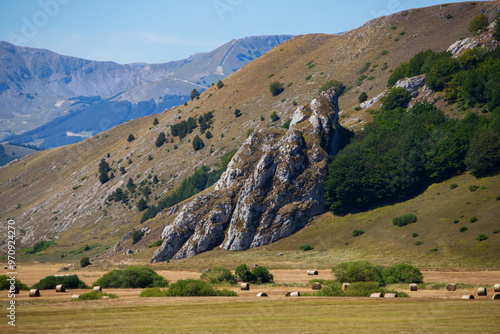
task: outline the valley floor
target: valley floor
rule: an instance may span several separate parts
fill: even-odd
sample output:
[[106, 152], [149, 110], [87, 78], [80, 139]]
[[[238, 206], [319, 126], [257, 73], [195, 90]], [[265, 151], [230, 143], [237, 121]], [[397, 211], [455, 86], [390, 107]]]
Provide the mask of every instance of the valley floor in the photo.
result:
[[[312, 279], [333, 279], [329, 270], [320, 270], [318, 276], [308, 276], [304, 270], [294, 269], [271, 270], [275, 277], [276, 284], [260, 286], [252, 285], [250, 291], [240, 291], [238, 286], [228, 288], [238, 292], [239, 297], [183, 297], [139, 298], [142, 289], [107, 289], [103, 291], [118, 294], [118, 299], [70, 302], [72, 294], [81, 294], [86, 290], [69, 290], [65, 293], [57, 293], [51, 290], [42, 290], [40, 298], [30, 298], [25, 290], [16, 297], [16, 332], [23, 333], [118, 333], [149, 333], [154, 332], [177, 333], [250, 333], [254, 332], [265, 333], [385, 333], [389, 332], [422, 333], [442, 332], [447, 333], [495, 333], [500, 327], [500, 301], [492, 301], [493, 285], [500, 283], [500, 271], [424, 271], [424, 281], [465, 283], [488, 287], [488, 297], [477, 297], [477, 287], [450, 292], [444, 289], [410, 292], [405, 284], [398, 289], [408, 293], [410, 298], [389, 299], [322, 297], [284, 297], [287, 291], [313, 292], [307, 283]], [[56, 274], [60, 265], [46, 264], [29, 264], [19, 266], [19, 277], [24, 283], [31, 285], [48, 275]], [[160, 270], [158, 272], [172, 282], [187, 278], [199, 278], [200, 272]], [[93, 271], [71, 270], [89, 285], [95, 282], [106, 271]], [[4, 310], [8, 303], [7, 290], [0, 293], [0, 304]], [[11, 332], [6, 317], [0, 325], [0, 332]], [[463, 294], [475, 294], [476, 300], [461, 300]], [[270, 296], [266, 298], [256, 297], [257, 292], [265, 292]]]

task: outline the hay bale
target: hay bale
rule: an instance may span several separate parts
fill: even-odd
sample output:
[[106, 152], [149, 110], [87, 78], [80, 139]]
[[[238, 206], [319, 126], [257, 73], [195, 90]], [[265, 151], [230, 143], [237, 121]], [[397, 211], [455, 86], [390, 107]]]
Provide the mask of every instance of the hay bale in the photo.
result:
[[396, 298], [398, 297], [397, 294], [398, 293], [386, 293], [384, 296], [384, 298]]
[[500, 292], [500, 284], [496, 284], [495, 286], [494, 284], [494, 292]]
[[316, 270], [308, 270], [307, 273], [309, 275], [318, 275], [318, 271]]
[[482, 287], [478, 288], [478, 296], [487, 296], [487, 289]]
[[462, 299], [475, 299], [473, 295], [467, 294], [469, 295], [464, 295], [463, 294]]
[[410, 291], [417, 291], [417, 284], [413, 283], [412, 283], [409, 285]]
[[259, 293], [255, 296], [260, 297], [267, 297], [269, 296], [265, 293], [261, 293], [263, 292]]
[[242, 283], [241, 285], [241, 289], [242, 291], [245, 290], [250, 290], [250, 286], [249, 283]]
[[500, 294], [496, 294], [491, 298], [494, 300], [500, 300]]
[[94, 286], [93, 289], [93, 291], [97, 292], [101, 292], [100, 291], [102, 292], [102, 289], [101, 286]]
[[369, 296], [372, 298], [380, 298], [384, 297], [384, 294], [382, 293], [373, 293]]
[[312, 290], [321, 290], [322, 288], [321, 284], [318, 282], [314, 282], [312, 285]]
[[453, 283], [449, 283], [446, 288], [449, 291], [456, 291], [457, 288], [455, 284]]
[[296, 297], [300, 296], [300, 292], [296, 291], [292, 292], [289, 292], [284, 296], [289, 297]]
[[40, 293], [38, 289], [31, 289], [29, 292], [29, 297], [40, 297]]
[[80, 295], [79, 294], [75, 294], [73, 295], [72, 296], [73, 301], [74, 300], [79, 299]]
[[350, 283], [342, 283], [342, 290], [346, 290], [350, 285]]
[[66, 288], [64, 284], [60, 284], [56, 286], [56, 292], [58, 293], [62, 292], [66, 292]]

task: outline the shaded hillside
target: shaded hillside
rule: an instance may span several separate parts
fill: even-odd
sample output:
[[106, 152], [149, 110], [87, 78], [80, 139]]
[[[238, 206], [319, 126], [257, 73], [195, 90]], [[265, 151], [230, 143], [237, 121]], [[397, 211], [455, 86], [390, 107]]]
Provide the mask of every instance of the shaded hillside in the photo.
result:
[[[198, 99], [180, 107], [158, 115], [159, 124], [153, 125], [154, 116], [133, 120], [77, 144], [38, 153], [0, 170], [0, 198], [2, 218], [15, 217], [20, 229], [26, 230], [21, 241], [27, 245], [42, 239], [55, 240], [59, 247], [70, 249], [87, 242], [111, 245], [122, 239], [125, 233], [142, 227], [139, 223], [142, 214], [135, 206], [141, 198], [153, 205], [202, 164], [215, 167], [223, 155], [242, 144], [251, 132], [276, 125], [280, 126], [291, 118], [298, 105], [307, 105], [325, 82], [336, 79], [351, 87], [339, 100], [341, 112], [340, 121], [345, 127], [362, 128], [364, 123], [371, 120], [371, 114], [363, 110], [354, 111], [360, 92], [366, 91], [369, 97], [377, 95], [385, 89], [390, 70], [419, 52], [430, 48], [436, 51], [443, 51], [462, 37], [470, 35], [467, 29], [472, 18], [483, 9], [491, 18], [496, 12], [497, 4], [479, 2], [474, 5], [463, 3], [408, 11], [373, 20], [359, 28], [340, 36], [326, 35], [307, 35], [293, 38], [247, 65], [224, 80], [224, 87], [210, 87]], [[170, 134], [170, 126], [190, 118], [197, 118], [211, 111], [214, 116], [210, 128], [211, 138], [198, 127], [181, 139]], [[107, 201], [108, 196], [119, 188], [124, 189], [130, 178], [143, 189], [150, 188], [129, 199], [128, 203]], [[167, 211], [145, 224], [152, 229], [149, 238], [158, 240], [164, 226], [174, 218]], [[107, 160], [115, 177], [103, 185], [98, 178], [98, 166], [102, 158]], [[275, 80], [282, 82], [286, 89], [277, 96], [271, 96], [268, 85]], [[204, 148], [195, 151], [192, 144], [197, 135], [204, 141]], [[162, 131], [167, 139], [159, 148], [155, 143]], [[366, 67], [368, 77], [357, 85], [361, 70]], [[273, 122], [269, 117], [274, 111], [280, 119]], [[126, 141], [131, 133], [136, 140]], [[154, 175], [159, 179], [159, 183], [153, 183]]]

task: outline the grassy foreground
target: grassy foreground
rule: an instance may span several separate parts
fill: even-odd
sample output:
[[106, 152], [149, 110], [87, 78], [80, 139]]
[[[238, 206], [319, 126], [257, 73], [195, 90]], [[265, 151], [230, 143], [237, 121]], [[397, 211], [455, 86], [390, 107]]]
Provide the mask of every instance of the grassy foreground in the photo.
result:
[[[112, 300], [93, 302], [69, 302], [45, 305], [35, 304], [20, 305], [16, 332], [23, 333], [114, 333], [118, 332], [127, 333], [179, 332], [188, 333], [271, 333], [357, 333], [361, 332], [378, 333], [396, 332], [417, 333], [444, 332], [448, 333], [471, 332], [492, 333], [500, 329], [500, 304], [490, 300], [480, 301], [453, 300], [447, 301], [402, 299], [398, 300], [349, 299], [317, 298], [284, 299], [244, 300], [237, 297], [227, 298], [198, 298], [137, 298], [126, 300]], [[0, 324], [3, 329], [6, 324]]]

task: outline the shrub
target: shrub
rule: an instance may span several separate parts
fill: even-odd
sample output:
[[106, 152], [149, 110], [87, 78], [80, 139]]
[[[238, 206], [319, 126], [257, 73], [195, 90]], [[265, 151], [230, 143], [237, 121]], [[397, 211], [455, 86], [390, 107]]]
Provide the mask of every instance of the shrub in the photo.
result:
[[155, 242], [149, 245], [148, 244], [148, 248], [151, 248], [160, 246], [163, 242], [163, 240], [159, 239], [161, 240], [158, 240]]
[[157, 287], [153, 288], [148, 288], [144, 290], [140, 293], [140, 297], [163, 297], [167, 296], [167, 290], [165, 289], [161, 289]]
[[432, 248], [431, 247], [430, 252], [437, 252], [438, 250], [438, 248], [434, 248], [436, 247]]
[[368, 297], [373, 293], [379, 292], [384, 293], [384, 290], [379, 287], [379, 282], [369, 281], [365, 282], [354, 282], [350, 284], [349, 288], [345, 290], [345, 296], [354, 297]]
[[160, 133], [157, 138], [155, 143], [156, 147], [160, 147], [165, 143], [166, 139], [165, 133], [164, 132], [160, 132]]
[[358, 102], [361, 103], [362, 103], [368, 100], [368, 96], [366, 92], [362, 92], [359, 96], [358, 98]]
[[469, 221], [471, 222], [469, 223], [474, 223], [478, 220], [477, 217], [473, 216], [474, 217], [471, 217]]
[[115, 294], [109, 293], [105, 293], [101, 291], [92, 291], [83, 294], [79, 296], [78, 301], [91, 300], [97, 300], [104, 296], [106, 296], [112, 299], [118, 298], [119, 297]]
[[281, 128], [288, 129], [289, 129], [290, 123], [291, 123], [291, 119], [288, 119], [281, 127]]
[[208, 139], [212, 138], [213, 136], [211, 132], [209, 131], [208, 130], [205, 134], [205, 137]]
[[[5, 275], [0, 275], [0, 290], [9, 290], [11, 289], [11, 285], [10, 281], [7, 281], [12, 277]], [[29, 290], [28, 286], [16, 278], [15, 281], [14, 285], [15, 285], [17, 289], [26, 291]]]
[[388, 54], [390, 52], [387, 50], [382, 50], [380, 54], [382, 56], [384, 56]]
[[205, 145], [202, 139], [197, 135], [196, 135], [193, 140], [192, 145], [194, 150], [197, 151], [203, 148], [204, 148]]
[[238, 296], [234, 291], [222, 290], [216, 290], [208, 283], [200, 280], [188, 279], [183, 280], [179, 280], [175, 283], [171, 284], [166, 293], [166, 296], [225, 296]]
[[312, 75], [307, 75], [305, 78], [306, 81], [310, 80], [312, 77]]
[[222, 267], [216, 267], [211, 270], [212, 271], [203, 272], [200, 277], [200, 279], [206, 282], [213, 283], [220, 283], [227, 282], [231, 284], [236, 284], [236, 280], [234, 276], [232, 275], [230, 270]]
[[191, 100], [198, 99], [200, 95], [199, 91], [197, 89], [193, 89], [191, 92], [190, 96]]
[[154, 118], [153, 125], [155, 126], [159, 124], [159, 122], [157, 118]]
[[148, 207], [147, 201], [143, 198], [141, 198], [137, 203], [136, 205], [138, 209], [140, 212], [146, 210]]
[[135, 138], [133, 134], [129, 134], [129, 135], [127, 139], [128, 142], [133, 142], [131, 141], [135, 140]]
[[459, 219], [456, 219], [452, 222], [455, 224], [457, 224], [459, 221]]
[[470, 185], [469, 187], [468, 185], [468, 189], [471, 193], [472, 192], [476, 191], [479, 187], [480, 186], [474, 185]]
[[337, 95], [339, 96], [343, 95], [346, 89], [346, 87], [342, 82], [335, 80], [331, 80], [322, 85], [319, 90], [319, 93], [324, 92], [330, 89], [331, 88], [335, 88]]
[[280, 118], [275, 111], [273, 111], [270, 116], [270, 119], [273, 121], [271, 122], [275, 122], [279, 120]]
[[235, 109], [234, 114], [236, 118], [240, 117], [242, 114], [240, 109]]
[[48, 248], [49, 246], [57, 244], [55, 242], [51, 241], [39, 241], [33, 245], [33, 247], [26, 249], [25, 252], [27, 254], [34, 254], [42, 251]]
[[399, 226], [400, 227], [405, 226], [411, 223], [413, 223], [417, 221], [417, 217], [413, 214], [407, 214], [397, 217], [393, 218], [393, 225]]
[[423, 244], [423, 242], [422, 241], [418, 241], [414, 243], [416, 244], [414, 245], [419, 246]]
[[469, 26], [469, 33], [470, 31], [473, 36], [477, 36], [478, 32], [483, 31], [488, 27], [489, 23], [488, 18], [483, 14], [479, 14], [474, 17], [471, 22]]
[[104, 288], [139, 288], [160, 287], [164, 287], [168, 286], [168, 281], [162, 276], [158, 274], [152, 269], [145, 266], [141, 267], [137, 266], [130, 266], [123, 270], [115, 269], [103, 276], [94, 283], [94, 286], [98, 285]]
[[352, 236], [355, 237], [359, 236], [365, 233], [364, 230], [356, 229], [354, 231], [353, 229]]
[[406, 283], [423, 283], [423, 275], [418, 268], [406, 263], [400, 263], [393, 266], [387, 268], [383, 270], [383, 276], [385, 284]]
[[500, 229], [495, 229], [494, 228], [493, 233], [496, 234], [500, 233]]
[[[320, 291], [316, 292], [314, 295], [318, 296], [337, 297], [341, 296], [345, 296], [344, 290], [342, 290], [342, 287], [340, 282], [334, 282], [329, 284], [325, 284], [320, 282], [320, 284], [324, 285]], [[314, 282], [319, 282], [319, 280], [314, 280]]]
[[251, 282], [255, 281], [255, 278], [250, 270], [246, 265], [247, 264], [241, 264], [236, 268], [235, 273], [236, 277], [238, 277], [241, 281], [246, 282]]
[[383, 268], [378, 266], [374, 265], [368, 261], [354, 261], [352, 262], [348, 262], [342, 263], [332, 268], [332, 271], [336, 278], [336, 281], [341, 282], [379, 282], [379, 283], [383, 281], [383, 276], [382, 274]]
[[314, 249], [313, 247], [308, 244], [300, 246], [300, 249], [304, 251], [308, 251]]
[[388, 94], [385, 98], [382, 104], [381, 108], [383, 111], [392, 110], [398, 108], [406, 108], [411, 100], [411, 95], [408, 90], [402, 87], [395, 88], [391, 88]]
[[364, 73], [370, 68], [371, 64], [372, 63], [368, 62], [366, 63], [365, 63], [363, 67], [359, 70], [358, 70], [357, 74], [362, 74]]
[[91, 264], [90, 261], [89, 257], [82, 257], [80, 260], [80, 267], [84, 268], [85, 267]]
[[450, 185], [450, 189], [454, 189], [458, 187], [458, 185], [454, 183]]
[[275, 81], [270, 84], [269, 89], [272, 95], [272, 96], [276, 96], [282, 93], [284, 90], [283, 84], [278, 81]]
[[476, 238], [476, 240], [480, 242], [484, 240], [488, 239], [488, 236], [484, 234], [479, 234]]
[[55, 289], [58, 284], [64, 284], [66, 288], [71, 289], [78, 289], [89, 288], [83, 281], [81, 281], [77, 275], [71, 275], [69, 276], [48, 276], [44, 278], [37, 283], [32, 286], [33, 289], [46, 290], [51, 289]]
[[259, 284], [270, 283], [268, 282], [273, 282], [274, 279], [273, 275], [269, 272], [267, 268], [260, 266], [256, 266], [252, 271], [252, 275], [254, 276], [255, 282], [255, 283]]
[[217, 83], [217, 88], [220, 89], [224, 87], [224, 82], [223, 84], [222, 80], [219, 80]]
[[412, 233], [412, 237], [415, 238], [419, 236], [418, 233]]
[[459, 228], [459, 232], [464, 232], [468, 230], [469, 229], [465, 226], [463, 226]]

